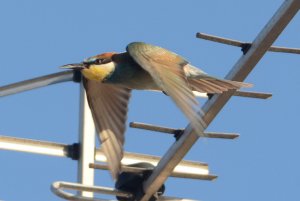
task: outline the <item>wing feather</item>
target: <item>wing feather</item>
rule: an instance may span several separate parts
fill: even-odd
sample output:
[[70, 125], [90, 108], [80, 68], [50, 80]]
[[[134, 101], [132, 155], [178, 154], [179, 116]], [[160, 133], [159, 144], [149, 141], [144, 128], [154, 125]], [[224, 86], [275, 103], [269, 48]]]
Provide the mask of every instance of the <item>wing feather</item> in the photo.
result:
[[189, 85], [185, 74], [183, 68], [188, 62], [178, 55], [160, 47], [147, 44], [139, 42], [135, 42], [128, 45], [127, 50], [132, 58], [145, 70], [148, 72], [156, 83], [165, 93], [169, 95], [190, 121], [193, 128], [197, 134], [203, 136], [203, 130], [207, 127], [202, 119], [200, 112], [200, 108], [196, 99]]
[[90, 106], [95, 125], [100, 139], [102, 148], [107, 159], [107, 163], [110, 170], [113, 178], [117, 179], [119, 173], [121, 168], [121, 162], [123, 155], [124, 134], [126, 126], [128, 103], [130, 98], [131, 90], [117, 86], [100, 83], [85, 79], [83, 81], [86, 92], [89, 105]]

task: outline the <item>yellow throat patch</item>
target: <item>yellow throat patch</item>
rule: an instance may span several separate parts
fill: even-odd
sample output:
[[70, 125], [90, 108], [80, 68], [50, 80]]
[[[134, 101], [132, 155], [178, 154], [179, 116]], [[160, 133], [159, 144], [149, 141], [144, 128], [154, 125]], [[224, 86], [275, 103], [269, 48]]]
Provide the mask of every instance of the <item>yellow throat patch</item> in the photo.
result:
[[109, 62], [111, 63], [97, 65], [95, 64], [89, 66], [89, 68], [85, 69], [84, 69], [81, 71], [85, 78], [89, 79], [90, 80], [98, 81], [102, 81], [108, 77], [106, 76], [108, 76], [114, 71], [115, 67], [115, 66], [113, 62]]

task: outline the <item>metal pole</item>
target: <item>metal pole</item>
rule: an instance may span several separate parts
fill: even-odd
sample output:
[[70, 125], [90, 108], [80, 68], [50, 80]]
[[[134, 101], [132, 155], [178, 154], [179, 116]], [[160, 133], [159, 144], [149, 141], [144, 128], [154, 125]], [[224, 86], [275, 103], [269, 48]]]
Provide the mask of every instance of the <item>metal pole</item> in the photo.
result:
[[[202, 33], [197, 33], [196, 36], [198, 38], [200, 38], [205, 40], [209, 40], [215, 42], [222, 43], [228, 45], [236, 46], [238, 47], [242, 47], [246, 44], [250, 44], [252, 43], [244, 42], [240, 41], [226, 38], [216, 36], [208, 34]], [[300, 54], [300, 49], [298, 48], [290, 48], [284, 47], [272, 46], [267, 50], [273, 52], [289, 53], [296, 54]]]
[[128, 198], [132, 197], [132, 194], [127, 192], [122, 191], [111, 188], [96, 186], [91, 186], [74, 183], [57, 181], [52, 184], [51, 187], [52, 192], [59, 196], [59, 197], [70, 200], [85, 201], [109, 201], [106, 199], [99, 199], [91, 198], [84, 196], [77, 196], [67, 192], [63, 191], [63, 189], [76, 190], [80, 192], [84, 191], [93, 192], [101, 194], [114, 195], [123, 197]]
[[[203, 180], [207, 180], [212, 181], [210, 180], [214, 180], [218, 177], [215, 175], [205, 174], [199, 173], [199, 171], [196, 172], [196, 171], [191, 172], [187, 170], [184, 172], [180, 172], [176, 171], [172, 172], [170, 176], [173, 177], [181, 178], [196, 179]], [[123, 166], [121, 168], [122, 172], [128, 172], [138, 174], [142, 173], [146, 171], [151, 171], [154, 169], [152, 168], [144, 168], [121, 165]], [[108, 166], [105, 164], [90, 164], [90, 167], [96, 169], [104, 170], [108, 170]]]
[[[0, 150], [6, 150], [24, 152], [38, 154], [54, 156], [61, 157], [68, 157], [77, 160], [78, 153], [76, 147], [73, 145], [58, 143], [36, 140], [20, 138], [13, 137], [0, 135]], [[209, 174], [208, 164], [202, 162], [188, 161], [182, 160], [174, 170], [173, 174], [184, 174], [207, 175]], [[160, 159], [160, 157], [151, 155], [139, 154], [135, 153], [125, 152], [124, 157], [122, 161], [122, 165], [132, 165], [130, 164], [145, 162], [150, 163], [156, 166]], [[95, 149], [95, 160], [103, 163], [107, 162], [104, 154], [101, 149]]]
[[[240, 58], [226, 77], [228, 79], [243, 81], [262, 57], [298, 11], [300, 7], [300, 0], [286, 0], [258, 35], [247, 53]], [[162, 185], [171, 173], [174, 168], [183, 158], [197, 140], [198, 136], [193, 131], [190, 125], [188, 125], [184, 133], [180, 139], [174, 143], [161, 160], [143, 186], [145, 194], [141, 198], [142, 201], [147, 201]], [[205, 113], [203, 118], [208, 126], [234, 93], [234, 91], [214, 96], [204, 104], [203, 109]]]
[[68, 149], [68, 145], [50, 142], [34, 140], [4, 136], [0, 136], [0, 149], [7, 150], [24, 152], [31, 153], [47, 155], [54, 156], [63, 157], [67, 157], [69, 156]]
[[[154, 131], [159, 132], [170, 134], [182, 134], [184, 131], [184, 129], [176, 129], [154, 125], [142, 123], [136, 122], [131, 122], [130, 125], [130, 127], [135, 128]], [[229, 139], [234, 139], [238, 137], [239, 137], [239, 135], [235, 133], [231, 133], [211, 132], [204, 132], [205, 136], [205, 137], [210, 138]]]
[[[94, 169], [88, 167], [90, 163], [94, 163], [95, 153], [95, 128], [93, 120], [90, 109], [88, 105], [84, 88], [82, 82], [80, 85], [80, 118], [79, 137], [80, 151], [80, 155], [78, 163], [78, 183], [85, 185], [94, 186]], [[78, 193], [81, 196], [93, 198], [93, 192], [87, 192], [83, 191]]]
[[6, 96], [18, 93], [25, 91], [50, 85], [63, 82], [72, 81], [74, 76], [74, 72], [72, 71], [63, 71], [65, 72], [61, 72], [38, 77], [31, 79], [15, 83], [0, 87], [0, 97]]

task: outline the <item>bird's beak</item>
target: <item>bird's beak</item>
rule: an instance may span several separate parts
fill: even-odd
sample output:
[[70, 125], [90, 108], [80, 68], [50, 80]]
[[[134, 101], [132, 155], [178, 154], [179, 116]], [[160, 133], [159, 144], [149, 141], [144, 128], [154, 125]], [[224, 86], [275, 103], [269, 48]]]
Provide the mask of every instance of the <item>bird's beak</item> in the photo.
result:
[[65, 69], [80, 70], [85, 69], [86, 68], [84, 63], [78, 63], [74, 64], [69, 64], [61, 66], [60, 67], [60, 68]]

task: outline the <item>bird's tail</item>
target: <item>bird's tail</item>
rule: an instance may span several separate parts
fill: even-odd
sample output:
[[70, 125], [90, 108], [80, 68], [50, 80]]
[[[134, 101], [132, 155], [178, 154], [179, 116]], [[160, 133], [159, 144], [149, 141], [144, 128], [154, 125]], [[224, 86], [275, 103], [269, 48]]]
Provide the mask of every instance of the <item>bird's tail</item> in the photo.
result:
[[195, 77], [191, 79], [188, 79], [188, 81], [193, 91], [196, 91], [204, 93], [212, 93], [210, 94], [217, 93], [222, 93], [231, 89], [238, 89], [244, 87], [248, 88], [254, 86], [251, 84], [242, 82], [220, 79], [213, 77], [205, 75], [206, 76], [201, 75], [203, 76], [197, 78]]

